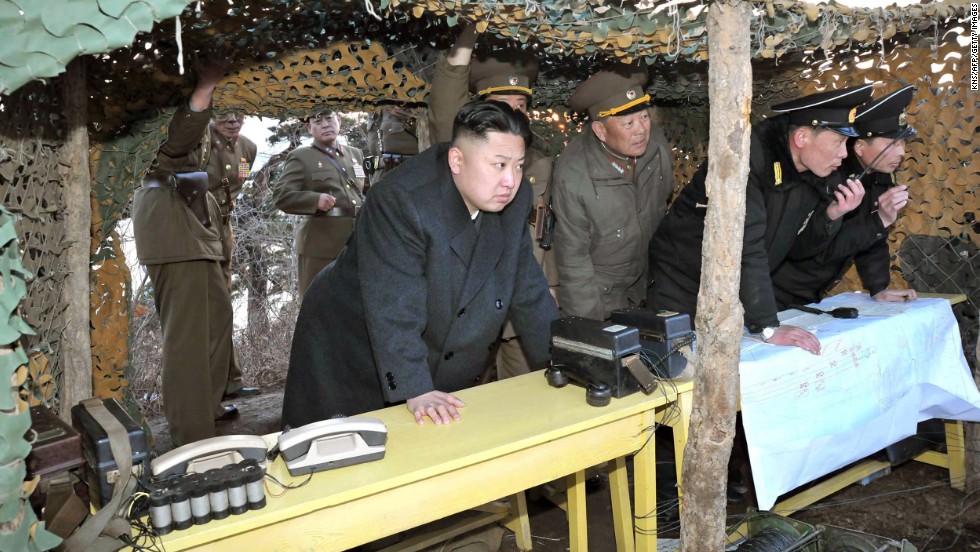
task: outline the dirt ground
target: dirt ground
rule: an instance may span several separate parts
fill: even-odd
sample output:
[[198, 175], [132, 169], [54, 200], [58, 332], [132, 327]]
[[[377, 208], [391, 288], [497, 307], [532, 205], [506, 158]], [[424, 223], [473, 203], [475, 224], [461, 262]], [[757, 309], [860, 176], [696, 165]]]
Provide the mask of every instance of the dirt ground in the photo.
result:
[[[867, 486], [853, 485], [796, 514], [794, 518], [812, 525], [832, 525], [865, 532], [897, 540], [907, 539], [921, 551], [980, 551], [980, 492], [970, 496], [949, 487], [947, 474], [939, 468], [915, 462], [909, 462], [896, 467], [890, 474], [871, 481]], [[262, 434], [277, 431], [283, 394], [281, 390], [267, 392], [258, 396], [235, 401], [241, 411], [240, 418], [219, 424], [219, 434]], [[531, 500], [529, 504], [531, 530], [534, 538], [534, 550], [542, 552], [565, 552], [568, 548], [568, 530], [564, 512], [546, 499]], [[588, 492], [589, 549], [598, 552], [615, 550], [608, 487], [600, 482]], [[163, 415], [150, 419], [150, 425], [155, 439], [153, 451], [161, 453], [172, 448]], [[746, 504], [729, 503], [729, 523], [734, 524], [744, 515]], [[518, 551], [512, 534], [505, 532], [501, 552]], [[663, 538], [677, 538], [677, 526], [661, 525], [660, 533]]]

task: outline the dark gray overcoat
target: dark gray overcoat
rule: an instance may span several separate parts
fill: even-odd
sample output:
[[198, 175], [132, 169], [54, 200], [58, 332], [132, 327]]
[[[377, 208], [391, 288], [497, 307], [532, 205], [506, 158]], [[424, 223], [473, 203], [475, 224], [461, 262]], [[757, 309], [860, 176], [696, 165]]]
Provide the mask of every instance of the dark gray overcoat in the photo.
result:
[[293, 340], [283, 406], [282, 424], [295, 427], [337, 415], [353, 415], [403, 401], [433, 390], [451, 392], [473, 386], [485, 367], [508, 313], [522, 339], [530, 363], [539, 365], [547, 360], [550, 336], [550, 322], [559, 316], [540, 267], [533, 258], [527, 220], [533, 189], [525, 179], [514, 201], [499, 213], [482, 212], [474, 223], [453, 181], [447, 162], [448, 144], [439, 144], [406, 162], [390, 173], [373, 189], [355, 224], [355, 231], [337, 260], [318, 275], [304, 297]]

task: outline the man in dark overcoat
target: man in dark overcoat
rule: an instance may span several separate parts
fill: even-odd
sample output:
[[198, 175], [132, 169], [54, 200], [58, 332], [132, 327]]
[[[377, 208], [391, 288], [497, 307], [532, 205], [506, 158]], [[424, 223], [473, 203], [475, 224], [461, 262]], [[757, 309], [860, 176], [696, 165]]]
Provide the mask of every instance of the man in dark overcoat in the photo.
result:
[[905, 302], [916, 299], [915, 289], [889, 289], [891, 270], [887, 235], [910, 198], [907, 186], [896, 183], [895, 173], [904, 157], [907, 138], [915, 137], [916, 129], [907, 123], [905, 111], [915, 91], [914, 85], [909, 85], [882, 98], [861, 106], [856, 113], [854, 126], [860, 136], [849, 140], [849, 155], [839, 170], [842, 177], [860, 176], [866, 192], [861, 205], [845, 215], [842, 227], [830, 245], [815, 256], [800, 255], [795, 246], [788, 257], [773, 275], [773, 285], [777, 302], [781, 309], [820, 301], [826, 292], [835, 286], [853, 262], [862, 283], [875, 301]]
[[[464, 27], [452, 48], [437, 60], [428, 98], [429, 131], [434, 143], [451, 139], [454, 117], [458, 111], [470, 98], [500, 101], [525, 114], [530, 106], [538, 73], [538, 62], [529, 54], [520, 50], [502, 49], [474, 56], [477, 33], [475, 25], [471, 24]], [[534, 206], [528, 220], [534, 240], [533, 252], [554, 294], [559, 284], [554, 252], [549, 246], [543, 246], [545, 221], [538, 222], [537, 215], [546, 205], [554, 159], [532, 144], [526, 150], [524, 173], [534, 192]], [[495, 361], [498, 380], [530, 372], [531, 367], [522, 349], [520, 336], [509, 322], [502, 331]]]
[[[847, 155], [846, 138], [857, 135], [853, 125], [857, 106], [870, 99], [873, 84], [814, 94], [772, 107], [778, 115], [752, 127], [739, 298], [744, 306], [746, 327], [763, 340], [772, 344], [796, 346], [819, 355], [820, 343], [814, 335], [802, 328], [779, 323], [770, 273], [777, 268], [797, 241], [816, 252], [827, 245], [840, 228], [842, 215], [859, 205], [864, 191], [860, 181], [849, 180], [842, 185], [836, 172]], [[653, 285], [648, 300], [652, 307], [695, 315], [700, 284], [705, 217], [711, 205], [705, 183], [707, 168], [706, 161], [674, 202], [648, 245]]]
[[465, 105], [457, 114], [451, 143], [438, 144], [399, 166], [374, 188], [358, 218], [353, 235], [336, 261], [315, 278], [304, 298], [294, 336], [284, 399], [282, 424], [293, 427], [340, 415], [352, 415], [402, 402], [420, 424], [426, 416], [438, 424], [458, 419], [462, 402], [449, 393], [475, 385], [494, 348], [500, 329], [508, 315], [523, 339], [530, 362], [540, 364], [547, 361], [551, 321], [559, 316], [542, 271], [532, 255], [527, 219], [532, 199], [532, 188], [521, 173], [530, 132], [527, 119], [500, 102], [475, 102]]

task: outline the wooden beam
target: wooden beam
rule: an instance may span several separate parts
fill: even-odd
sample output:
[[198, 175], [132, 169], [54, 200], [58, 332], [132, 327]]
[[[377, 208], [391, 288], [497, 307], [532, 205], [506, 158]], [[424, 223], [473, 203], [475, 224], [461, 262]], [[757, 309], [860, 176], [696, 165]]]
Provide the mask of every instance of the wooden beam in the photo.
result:
[[92, 207], [89, 162], [89, 141], [87, 131], [87, 83], [86, 58], [80, 57], [71, 62], [62, 81], [63, 104], [66, 121], [66, 142], [62, 149], [65, 204], [65, 231], [69, 243], [66, 251], [68, 274], [62, 289], [62, 300], [66, 306], [66, 326], [61, 342], [62, 377], [60, 417], [70, 422], [70, 407], [81, 400], [92, 396], [92, 377], [90, 305], [90, 256]]
[[739, 353], [743, 322], [743, 308], [738, 300], [749, 159], [752, 71], [750, 63], [750, 5], [742, 0], [724, 0], [710, 4], [708, 11], [709, 85], [710, 115], [708, 165], [706, 188], [709, 199], [702, 253], [703, 262], [697, 312], [698, 348], [690, 438], [684, 454], [682, 488], [684, 498], [681, 534], [682, 552], [716, 552], [725, 546], [727, 468], [735, 430]]

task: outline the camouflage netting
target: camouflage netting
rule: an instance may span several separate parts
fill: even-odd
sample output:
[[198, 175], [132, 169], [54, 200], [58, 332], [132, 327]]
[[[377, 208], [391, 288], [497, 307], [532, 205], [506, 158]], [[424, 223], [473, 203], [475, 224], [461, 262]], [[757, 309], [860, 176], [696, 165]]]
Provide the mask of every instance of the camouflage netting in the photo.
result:
[[[72, 0], [42, 12], [47, 2], [0, 0], [0, 19], [7, 38], [0, 51], [0, 159], [0, 188], [16, 218], [26, 266], [36, 274], [23, 308], [25, 317], [39, 332], [27, 345], [48, 354], [32, 364], [37, 399], [58, 406], [59, 344], [64, 307], [59, 289], [65, 272], [60, 256], [66, 242], [60, 221], [63, 165], [59, 165], [61, 132], [56, 88], [35, 83], [10, 93], [33, 78], [53, 78], [77, 54], [87, 55], [93, 196], [92, 257], [93, 377], [98, 395], [119, 395], [125, 389], [132, 290], [116, 226], [125, 216], [138, 176], [148, 167], [165, 132], [171, 109], [189, 92], [190, 69], [197, 54], [228, 57], [233, 72], [217, 91], [215, 104], [275, 118], [304, 115], [317, 105], [332, 105], [348, 111], [371, 110], [388, 101], [423, 106], [436, 53], [449, 47], [463, 22], [475, 22], [483, 32], [478, 48], [516, 47], [534, 51], [542, 62], [542, 76], [536, 88], [537, 132], [548, 152], [560, 152], [564, 137], [580, 128], [580, 120], [563, 110], [570, 91], [594, 69], [624, 60], [648, 64], [658, 120], [675, 148], [677, 185], [685, 183], [704, 157], [707, 141], [706, 6], [692, 2], [575, 0], [571, 2], [313, 1], [264, 0], [240, 2], [173, 0]], [[972, 302], [958, 309], [968, 331], [976, 331], [977, 147], [974, 143], [977, 96], [967, 90], [964, 61], [952, 57], [962, 52], [967, 2], [960, 0], [889, 9], [855, 9], [833, 4], [816, 6], [788, 1], [754, 2], [753, 41], [756, 116], [764, 116], [770, 104], [825, 86], [837, 88], [871, 79], [886, 81], [883, 92], [913, 82], [921, 88], [910, 116], [921, 132], [899, 177], [913, 184], [913, 202], [893, 234], [895, 278], [922, 288], [969, 293]]]
[[43, 402], [57, 411], [57, 394], [48, 386], [42, 386], [40, 381], [59, 380], [61, 373], [61, 362], [57, 352], [65, 324], [62, 290], [67, 273], [63, 254], [69, 242], [64, 229], [63, 175], [70, 169], [62, 164], [59, 149], [63, 143], [65, 130], [63, 120], [57, 113], [60, 100], [55, 89], [35, 83], [20, 90], [5, 103], [4, 117], [0, 118], [0, 190], [3, 196], [3, 205], [14, 214], [24, 265], [35, 276], [28, 284], [21, 308], [24, 319], [37, 333], [24, 338], [23, 343], [31, 355], [44, 354], [51, 359], [35, 363], [38, 386], [32, 386], [35, 402]]
[[179, 14], [191, 0], [63, 0], [56, 3], [40, 0], [0, 0], [0, 19], [3, 23], [4, 39], [0, 44], [0, 88], [0, 94], [7, 94], [34, 80], [54, 77], [64, 72], [67, 64], [78, 55], [102, 53], [130, 45], [138, 32], [150, 31], [157, 21]]
[[0, 322], [0, 381], [6, 382], [0, 396], [0, 550], [13, 550], [31, 552], [52, 549], [61, 540], [44, 529], [44, 523], [39, 521], [27, 500], [39, 482], [39, 476], [26, 481], [27, 469], [25, 459], [36, 436], [30, 437], [31, 418], [29, 414], [28, 359], [19, 340], [34, 334], [20, 316], [19, 307], [27, 292], [26, 282], [32, 276], [22, 263], [17, 241], [19, 229], [15, 229], [15, 219], [9, 211], [0, 206]]

